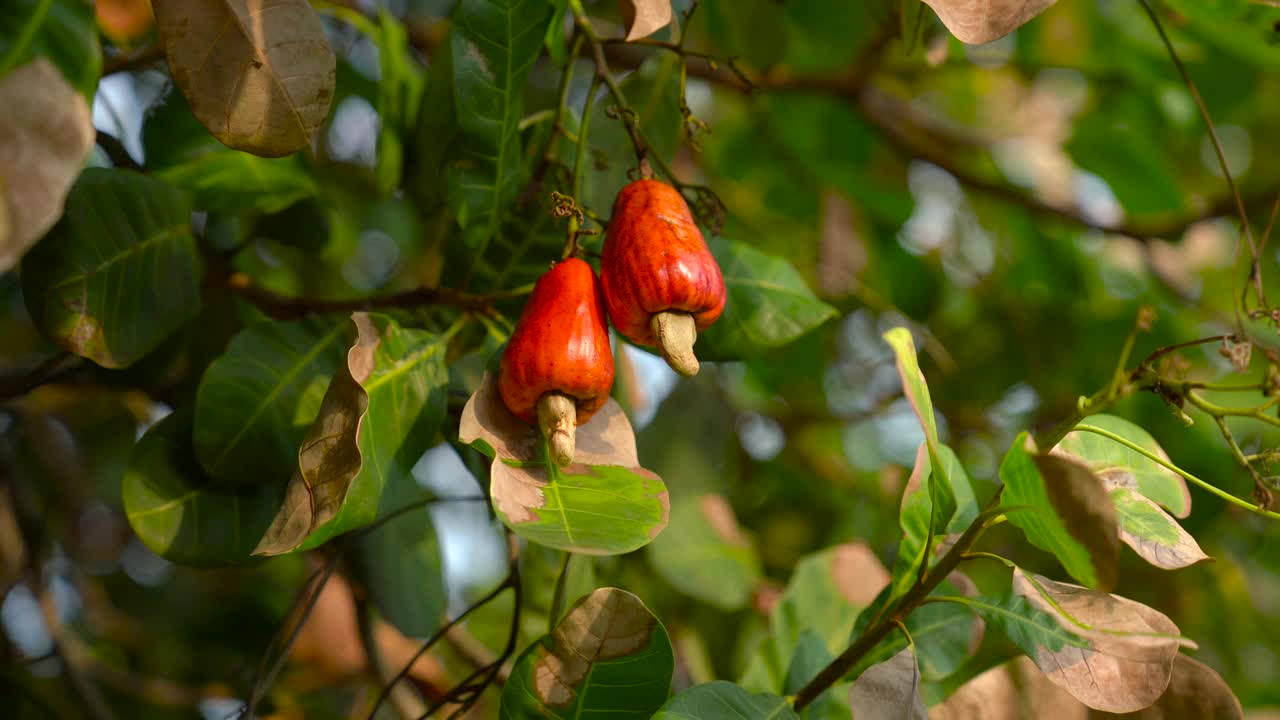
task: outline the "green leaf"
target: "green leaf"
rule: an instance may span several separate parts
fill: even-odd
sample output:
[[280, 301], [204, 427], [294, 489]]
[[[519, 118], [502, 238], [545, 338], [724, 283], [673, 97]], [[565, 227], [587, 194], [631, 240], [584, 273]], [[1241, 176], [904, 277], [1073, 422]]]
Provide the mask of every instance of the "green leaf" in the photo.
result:
[[767, 693], [751, 694], [742, 688], [727, 681], [716, 681], [685, 690], [672, 698], [653, 716], [653, 720], [721, 720], [727, 717], [740, 718], [744, 720], [799, 720], [789, 701], [779, 696]]
[[401, 495], [383, 490], [414, 482], [410, 471], [431, 444], [444, 418], [447, 380], [444, 351], [452, 335], [402, 328], [388, 316], [357, 312], [351, 316], [358, 336], [327, 388], [317, 416], [298, 451], [299, 471], [294, 475], [275, 521], [255, 552], [266, 556], [316, 547], [334, 536], [369, 524], [397, 508], [392, 503]]
[[770, 614], [768, 635], [750, 662], [740, 684], [749, 689], [783, 693], [787, 668], [805, 630], [815, 631], [827, 644], [827, 652], [834, 654], [844, 649], [859, 613], [876, 599], [876, 593], [889, 584], [889, 574], [867, 544], [856, 543], [836, 546], [802, 558], [796, 565], [787, 586]]
[[[397, 515], [367, 534], [363, 534], [356, 540], [356, 554], [371, 597], [381, 615], [404, 634], [413, 637], [428, 637], [438, 629], [446, 608], [443, 561], [440, 546], [429, 508], [422, 506]], [[425, 493], [414, 483], [400, 482], [387, 489], [385, 506], [394, 511], [421, 501]]]
[[1087, 116], [1076, 122], [1071, 139], [1066, 148], [1079, 167], [1095, 174], [1105, 180], [1126, 212], [1136, 215], [1147, 213], [1175, 212], [1183, 209], [1185, 202], [1167, 147], [1157, 141], [1158, 136], [1121, 121], [1122, 115], [1116, 114], [1115, 122], [1100, 120], [1100, 116]]
[[1138, 555], [1151, 564], [1164, 569], [1177, 569], [1210, 559], [1201, 549], [1192, 536], [1150, 499], [1127, 487], [1117, 487], [1110, 490], [1109, 494], [1115, 508], [1119, 527], [1120, 539], [1134, 550]]
[[897, 327], [884, 334], [885, 341], [892, 347], [905, 396], [914, 409], [923, 429], [932, 471], [928, 476], [929, 497], [932, 509], [929, 527], [931, 534], [946, 529], [957, 509], [956, 497], [949, 471], [954, 463], [950, 461], [944, 462], [942, 458], [936, 420], [928, 387], [920, 368], [912, 336], [906, 328]]
[[236, 334], [224, 354], [208, 366], [196, 394], [194, 447], [206, 471], [221, 483], [284, 485], [297, 469], [298, 449], [318, 411], [326, 388], [344, 357], [347, 322], [333, 317], [290, 322], [262, 321]]
[[[1009, 522], [1022, 530], [1033, 545], [1055, 555], [1069, 574], [1087, 586], [1094, 587], [1114, 578], [1114, 557], [1099, 557], [1096, 565], [1089, 548], [1079, 539], [1079, 535], [1090, 532], [1088, 524], [1074, 525], [1074, 518], [1084, 514], [1083, 508], [1099, 509], [1091, 501], [1059, 506], [1053, 500], [1061, 500], [1079, 490], [1082, 497], [1091, 497], [1096, 494], [1081, 475], [1062, 475], [1063, 479], [1073, 481], [1073, 487], [1064, 488], [1055, 483], [1053, 497], [1037, 464], [1037, 459], [1028, 448], [1032, 441], [1024, 431], [1017, 438], [1001, 464], [999, 475], [1004, 485], [1003, 503], [1019, 507], [1008, 513]], [[1116, 538], [1113, 515], [1110, 530], [1112, 538]], [[1093, 479], [1097, 491], [1102, 492], [1100, 483]], [[1073, 524], [1070, 529], [1060, 512]], [[1078, 514], [1072, 507], [1083, 509]], [[1105, 540], [1100, 533], [1096, 540]]]
[[527, 540], [562, 550], [588, 554], [618, 554], [633, 551], [651, 542], [668, 524], [669, 496], [661, 478], [638, 465], [634, 434], [625, 415], [612, 398], [588, 423], [578, 426], [575, 463], [563, 469], [550, 461], [538, 430], [513, 416], [502, 402], [494, 376], [487, 372], [481, 385], [466, 404], [460, 423], [460, 439], [492, 458], [489, 493], [496, 513], [513, 532]]
[[518, 192], [521, 176], [521, 146], [518, 130], [525, 80], [542, 47], [554, 8], [545, 0], [461, 0], [453, 15], [454, 31], [450, 33], [449, 49], [454, 69], [453, 81], [458, 133], [455, 159], [449, 181], [449, 203], [464, 230], [463, 240], [471, 248], [483, 247], [498, 233], [502, 218]]
[[685, 496], [673, 506], [669, 527], [645, 550], [650, 562], [661, 577], [681, 592], [725, 610], [738, 610], [747, 606], [762, 575], [760, 559], [748, 538], [739, 527], [727, 499], [719, 495]]
[[144, 122], [142, 139], [147, 165], [154, 175], [192, 193], [195, 208], [203, 210], [240, 210], [251, 209], [266, 213], [276, 213], [303, 198], [320, 194], [319, 186], [308, 172], [301, 155], [282, 158], [266, 158], [228, 148], [209, 134], [192, 113], [182, 92], [171, 92], [152, 111]]
[[102, 71], [102, 52], [99, 42], [93, 3], [82, 0], [7, 0], [0, 8], [0, 78], [38, 56], [47, 57], [56, 65], [68, 82], [91, 103]]
[[560, 718], [566, 720], [604, 715], [621, 720], [647, 720], [667, 699], [674, 669], [674, 654], [665, 628], [634, 594], [615, 588], [601, 588], [577, 602], [551, 633], [530, 647], [517, 659], [503, 692], [499, 717], [505, 720]]
[[[1185, 519], [1191, 512], [1191, 498], [1185, 481], [1181, 476], [1138, 452], [1095, 433], [1075, 429], [1067, 435], [1054, 450], [1080, 459], [1107, 483], [1116, 486], [1134, 487], [1143, 495], [1169, 510], [1176, 517]], [[1120, 417], [1109, 415], [1092, 415], [1080, 424], [1094, 426], [1118, 435], [1147, 450], [1154, 456], [1168, 460], [1168, 456], [1152, 436], [1144, 429]]]
[[210, 567], [251, 564], [258, 561], [250, 554], [269, 525], [282, 496], [281, 485], [263, 484], [253, 488], [229, 489], [215, 486], [197, 462], [191, 447], [193, 416], [190, 410], [180, 410], [163, 419], [149, 430], [135, 448], [123, 477], [122, 492], [125, 513], [132, 529], [148, 548], [171, 562], [198, 567]]
[[1026, 654], [1033, 658], [1042, 650], [1057, 652], [1066, 647], [1088, 647], [1088, 641], [1064, 627], [1052, 616], [1036, 608], [1025, 597], [1011, 592], [999, 597], [954, 598], [955, 602], [962, 603], [980, 616], [988, 625], [1001, 631]]
[[700, 359], [719, 360], [746, 357], [787, 344], [836, 316], [836, 309], [817, 299], [794, 268], [784, 259], [767, 255], [745, 245], [713, 237], [708, 244], [722, 271], [727, 293], [727, 301], [723, 315], [713, 326], [700, 335], [695, 349]]
[[190, 229], [190, 203], [181, 191], [159, 180], [129, 171], [90, 168], [81, 175], [69, 194], [65, 213], [43, 241], [23, 259], [23, 294], [32, 318], [43, 333], [66, 349], [108, 368], [126, 367], [148, 353], [192, 318], [199, 311], [203, 263]]
[[951, 447], [940, 444], [938, 448], [946, 474], [953, 487], [958, 508], [945, 528], [931, 528], [931, 522], [939, 521], [932, 511], [933, 503], [925, 487], [932, 487], [920, 478], [933, 474], [926, 444], [922, 443], [918, 449], [914, 469], [905, 487], [899, 514], [899, 524], [902, 534], [893, 571], [894, 596], [904, 593], [917, 579], [920, 569], [931, 555], [936, 532], [961, 533], [977, 516], [979, 511], [971, 482]]

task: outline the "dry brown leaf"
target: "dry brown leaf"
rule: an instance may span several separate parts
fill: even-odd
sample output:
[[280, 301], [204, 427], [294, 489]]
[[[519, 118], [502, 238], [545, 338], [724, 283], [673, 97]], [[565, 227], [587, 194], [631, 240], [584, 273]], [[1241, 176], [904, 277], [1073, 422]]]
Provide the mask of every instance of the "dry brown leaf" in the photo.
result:
[[993, 41], [1015, 30], [1052, 5], [1057, 0], [923, 0], [930, 5], [950, 32], [964, 43], [979, 44]]
[[55, 65], [41, 56], [0, 78], [0, 170], [0, 273], [7, 271], [50, 229], [62, 214], [66, 196], [93, 146], [95, 135], [90, 110], [85, 100], [63, 77]]
[[1115, 508], [1101, 480], [1084, 464], [1056, 455], [1035, 455], [1034, 461], [1043, 478], [1046, 493], [1068, 533], [1089, 551], [1099, 585], [1104, 589], [1114, 588], [1117, 578], [1120, 543]]
[[369, 404], [369, 397], [363, 385], [373, 370], [381, 335], [373, 319], [367, 313], [353, 313], [352, 320], [357, 329], [357, 340], [347, 353], [347, 362], [339, 368], [324, 395], [316, 420], [308, 431], [299, 451], [299, 469], [290, 480], [282, 509], [255, 550], [254, 555], [272, 555], [290, 551], [302, 543], [310, 533], [335, 517], [353, 481], [361, 471], [363, 459], [359, 443], [360, 429]]
[[891, 582], [891, 576], [877, 555], [866, 543], [846, 543], [835, 547], [831, 553], [832, 575], [836, 587], [849, 603], [860, 609], [871, 605], [879, 594]]
[[861, 674], [850, 689], [850, 705], [857, 720], [925, 720], [928, 716], [919, 692], [920, 673], [913, 650], [908, 646], [888, 660], [870, 667]]
[[267, 157], [285, 156], [306, 146], [327, 115], [335, 88], [335, 58], [318, 18], [306, 0], [152, 0], [172, 76], [198, 119], [218, 140], [233, 148]]
[[1057, 582], [1016, 569], [1013, 576], [1013, 588], [1036, 607], [1052, 616], [1065, 627], [1089, 641], [1089, 647], [1065, 646], [1056, 652], [1041, 647], [1033, 661], [1050, 679], [1089, 707], [1109, 712], [1133, 712], [1149, 706], [1166, 691], [1179, 645], [1194, 645], [1178, 635], [1179, 629], [1167, 616], [1149, 607], [1128, 599], [1075, 585]]
[[959, 688], [942, 703], [930, 709], [929, 720], [1019, 720], [1035, 718], [1052, 718], [1056, 720], [1086, 720], [1089, 716], [1089, 709], [1051, 681], [1025, 656], [1011, 662], [994, 668], [971, 680]]
[[534, 668], [534, 690], [544, 704], [554, 707], [569, 705], [580, 690], [579, 686], [595, 663], [639, 653], [648, 646], [657, 621], [636, 595], [616, 588], [600, 588], [578, 601], [551, 633], [549, 646], [538, 650], [541, 654]]
[[1175, 658], [1171, 680], [1167, 691], [1151, 706], [1135, 713], [1121, 715], [1099, 712], [1092, 713], [1091, 718], [1128, 718], [1132, 720], [1243, 720], [1244, 715], [1240, 702], [1223, 679], [1215, 670], [1192, 658], [1180, 654]]
[[832, 191], [826, 193], [822, 199], [821, 231], [819, 248], [820, 260], [817, 269], [819, 287], [827, 297], [842, 297], [852, 293], [857, 284], [857, 276], [867, 267], [868, 255], [861, 231], [862, 219], [854, 206], [842, 194]]
[[646, 37], [671, 23], [673, 16], [671, 0], [619, 0], [619, 11], [626, 29], [626, 40], [631, 41]]

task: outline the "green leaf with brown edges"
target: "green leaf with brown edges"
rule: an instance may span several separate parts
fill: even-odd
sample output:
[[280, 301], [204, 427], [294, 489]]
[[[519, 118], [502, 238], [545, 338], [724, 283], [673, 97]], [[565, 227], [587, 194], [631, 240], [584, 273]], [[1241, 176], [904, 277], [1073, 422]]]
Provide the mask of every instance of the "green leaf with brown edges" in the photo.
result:
[[1120, 539], [1145, 560], [1155, 566], [1164, 569], [1177, 569], [1210, 559], [1201, 549], [1193, 537], [1153, 501], [1130, 488], [1117, 487], [1109, 491], [1117, 516]]
[[[1084, 462], [1111, 487], [1130, 487], [1169, 510], [1175, 517], [1186, 518], [1191, 512], [1191, 500], [1185, 479], [1173, 471], [1138, 452], [1099, 434], [1082, 430], [1073, 430], [1053, 449], [1053, 453], [1071, 456]], [[1147, 430], [1118, 416], [1101, 414], [1091, 416], [1079, 424], [1097, 427], [1124, 438], [1154, 455], [1167, 461], [1169, 456]]]
[[191, 202], [181, 191], [163, 182], [132, 171], [92, 168], [83, 172], [69, 194], [64, 215], [44, 240], [29, 253], [22, 263], [23, 296], [34, 322], [41, 331], [64, 348], [109, 369], [127, 367], [148, 353], [195, 316], [200, 307], [203, 262], [190, 228]]
[[490, 495], [495, 512], [513, 532], [525, 539], [558, 549], [584, 554], [618, 554], [633, 551], [651, 542], [668, 524], [669, 496], [661, 478], [638, 465], [634, 433], [626, 416], [612, 399], [585, 424], [578, 426], [575, 463], [562, 469], [549, 460], [539, 430], [509, 413], [498, 392], [496, 378], [487, 372], [479, 389], [470, 398], [460, 419], [460, 439], [491, 457]]
[[[1091, 588], [1114, 583], [1119, 542], [1114, 509], [1099, 480], [1082, 465], [1053, 456], [1036, 456], [1034, 443], [1026, 433], [1021, 433], [1000, 465], [999, 477], [1004, 484], [1003, 503], [1012, 507], [1007, 514], [1010, 523], [1022, 530], [1031, 544], [1055, 555], [1070, 575]], [[1052, 474], [1048, 478], [1042, 472], [1042, 468]]]
[[560, 718], [566, 720], [604, 715], [619, 720], [648, 720], [667, 699], [674, 670], [674, 653], [666, 629], [634, 594], [615, 588], [600, 588], [577, 602], [549, 634], [528, 648], [517, 660], [504, 689], [499, 717], [505, 720], [521, 720], [525, 718]]
[[387, 316], [359, 312], [351, 315], [358, 337], [327, 389], [318, 414], [299, 451], [299, 469], [289, 483], [284, 503], [254, 554], [271, 555], [315, 547], [332, 537], [369, 524], [397, 507], [390, 506], [393, 493], [383, 494], [388, 485], [411, 482], [411, 470], [433, 440], [443, 419], [447, 381], [444, 354], [450, 336], [403, 328]]

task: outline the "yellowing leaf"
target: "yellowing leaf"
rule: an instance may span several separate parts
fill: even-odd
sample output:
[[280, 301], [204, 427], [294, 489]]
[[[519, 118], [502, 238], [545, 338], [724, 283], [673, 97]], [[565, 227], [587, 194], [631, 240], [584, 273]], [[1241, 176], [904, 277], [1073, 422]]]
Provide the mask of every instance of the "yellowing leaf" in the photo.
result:
[[266, 157], [284, 156], [305, 147], [328, 113], [335, 86], [335, 58], [318, 17], [305, 0], [154, 0], [153, 4], [171, 73], [196, 117], [219, 140], [230, 147]]
[[671, 0], [619, 0], [619, 11], [622, 17], [626, 30], [626, 40], [631, 41], [646, 37], [652, 34], [671, 23], [673, 16]]
[[45, 58], [38, 58], [0, 78], [0, 166], [0, 273], [7, 271], [48, 231], [62, 214], [66, 195], [81, 170], [95, 137], [89, 108], [83, 97], [72, 88], [53, 64]]
[[1053, 4], [1057, 0], [923, 0], [931, 6], [947, 28], [953, 35], [965, 43], [978, 44], [989, 42], [1004, 36], [1021, 26]]

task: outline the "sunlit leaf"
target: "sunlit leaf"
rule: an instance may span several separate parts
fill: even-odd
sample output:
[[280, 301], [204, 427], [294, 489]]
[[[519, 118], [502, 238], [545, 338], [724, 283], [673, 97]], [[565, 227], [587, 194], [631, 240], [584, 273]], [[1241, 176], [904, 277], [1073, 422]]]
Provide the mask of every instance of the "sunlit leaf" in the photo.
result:
[[153, 426], [136, 446], [123, 479], [123, 504], [130, 526], [148, 548], [171, 562], [199, 567], [253, 564], [252, 551], [269, 525], [283, 494], [279, 484], [263, 484], [255, 487], [230, 489], [215, 486], [196, 460], [191, 446], [192, 412], [181, 409]]
[[716, 681], [685, 690], [672, 698], [653, 716], [653, 720], [714, 720], [728, 716], [748, 720], [799, 720], [789, 701], [776, 695], [766, 693], [752, 694], [737, 685], [723, 681]]
[[317, 15], [304, 0], [152, 0], [158, 26], [174, 81], [187, 99], [193, 113], [218, 140], [233, 148], [267, 157], [284, 156], [304, 148], [327, 115], [334, 94], [336, 61]]
[[315, 546], [337, 535], [368, 524], [397, 507], [391, 507], [392, 493], [383, 493], [387, 487], [411, 480], [410, 472], [432, 441], [443, 419], [447, 378], [443, 355], [449, 337], [421, 330], [404, 329], [388, 316], [356, 313], [351, 316], [358, 335], [326, 390], [317, 416], [298, 451], [299, 469], [290, 481], [284, 503], [255, 553], [267, 556]]
[[[1001, 464], [1000, 478], [1004, 484], [1004, 503], [1018, 507], [1008, 514], [1009, 522], [1022, 529], [1032, 544], [1055, 555], [1071, 576], [1092, 587], [1114, 581], [1118, 541], [1113, 508], [1099, 480], [1080, 466], [1054, 466], [1053, 483], [1044, 477], [1039, 468], [1042, 459], [1032, 454], [1030, 437], [1023, 433], [1017, 438]], [[1087, 537], [1091, 545], [1086, 545], [1080, 538], [1094, 532], [1097, 537]], [[1096, 548], [1101, 549], [1096, 557], [1090, 552]]]
[[716, 237], [710, 240], [709, 246], [722, 271], [727, 293], [724, 313], [716, 323], [699, 336], [695, 349], [699, 358], [711, 360], [747, 357], [768, 349], [787, 344], [836, 316], [836, 309], [816, 298], [795, 269], [784, 259], [767, 255], [745, 245]]
[[606, 714], [611, 718], [647, 720], [667, 699], [674, 669], [674, 656], [666, 629], [635, 595], [616, 588], [601, 588], [576, 603], [551, 633], [525, 651], [516, 661], [502, 695], [501, 718], [515, 720], [521, 718], [574, 718]]
[[760, 559], [750, 541], [738, 525], [732, 508], [724, 497], [717, 495], [704, 495], [695, 497], [687, 496], [674, 504], [667, 529], [645, 549], [650, 561], [661, 576], [681, 592], [727, 610], [734, 610], [746, 607], [762, 574]]
[[668, 524], [669, 496], [661, 478], [638, 465], [633, 430], [615, 401], [611, 400], [586, 424], [578, 426], [575, 463], [563, 469], [550, 461], [538, 429], [514, 417], [502, 402], [494, 377], [489, 373], [465, 406], [460, 424], [460, 438], [493, 458], [489, 491], [496, 514], [519, 536], [554, 548], [586, 554], [617, 554], [631, 551], [650, 543]]
[[[1053, 453], [1065, 453], [1083, 461], [1110, 486], [1134, 488], [1145, 496], [1169, 510], [1175, 517], [1186, 518], [1191, 510], [1191, 498], [1185, 481], [1181, 476], [1147, 457], [1106, 437], [1087, 431], [1075, 430], [1070, 433], [1053, 449]], [[1081, 423], [1107, 430], [1147, 450], [1156, 457], [1168, 460], [1168, 455], [1146, 430], [1122, 418], [1110, 415], [1092, 415]]]
[[212, 363], [202, 377], [196, 398], [194, 447], [204, 469], [221, 483], [255, 485], [265, 484], [284, 485], [296, 469], [299, 448], [319, 409], [322, 396], [343, 357], [345, 336], [350, 324], [344, 319], [332, 317], [291, 322], [263, 321], [236, 334], [224, 354]]
[[965, 43], [978, 44], [993, 41], [1015, 30], [1053, 4], [1057, 0], [923, 0], [935, 11], [951, 33]]
[[190, 229], [190, 203], [183, 193], [161, 181], [131, 171], [88, 168], [69, 193], [65, 215], [50, 232], [46, 242], [40, 244], [24, 259], [22, 276], [25, 301], [39, 329], [69, 351], [109, 368], [127, 367], [149, 352], [194, 316], [199, 309], [203, 262]]
[[1066, 646], [1056, 651], [1045, 647], [1038, 648], [1032, 659], [1052, 681], [1092, 708], [1109, 712], [1132, 712], [1148, 706], [1161, 696], [1168, 686], [1174, 660], [1181, 645], [1195, 646], [1179, 635], [1178, 627], [1165, 615], [1145, 605], [1117, 596], [1028, 574], [1019, 569], [1014, 571], [1013, 590], [1028, 599], [1034, 607], [1054, 617], [1059, 624], [1088, 641], [1089, 647]]
[[47, 59], [39, 58], [6, 73], [0, 70], [0, 107], [6, 108], [0, 115], [0, 273], [11, 269], [22, 255], [44, 236], [63, 212], [65, 198], [93, 146], [95, 134], [88, 104], [67, 82]]
[[920, 673], [913, 651], [908, 647], [884, 662], [872, 666], [860, 675], [850, 690], [850, 703], [855, 717], [861, 720], [925, 720], [929, 717], [919, 693]]

